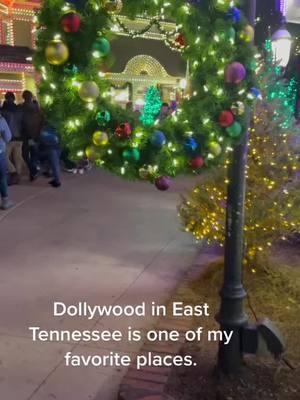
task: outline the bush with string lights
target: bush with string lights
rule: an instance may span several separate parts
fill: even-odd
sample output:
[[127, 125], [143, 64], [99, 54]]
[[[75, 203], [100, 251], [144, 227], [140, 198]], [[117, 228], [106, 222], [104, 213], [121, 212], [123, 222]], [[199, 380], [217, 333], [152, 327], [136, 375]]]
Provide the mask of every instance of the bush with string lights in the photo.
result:
[[[274, 244], [281, 240], [286, 240], [296, 232], [300, 232], [300, 202], [299, 198], [300, 190], [300, 148], [296, 141], [298, 133], [294, 116], [295, 95], [296, 91], [295, 82], [285, 83], [281, 80], [279, 69], [268, 61], [258, 75], [262, 92], [255, 106], [250, 132], [248, 165], [247, 170], [247, 186], [245, 216], [245, 261], [254, 272], [261, 256], [266, 257]], [[226, 160], [223, 169], [216, 170], [204, 175], [196, 186], [188, 195], [184, 197], [179, 209], [180, 216], [185, 230], [192, 233], [197, 240], [206, 240], [209, 244], [218, 243], [223, 247], [225, 235], [225, 226], [227, 178], [226, 171], [230, 161]]]

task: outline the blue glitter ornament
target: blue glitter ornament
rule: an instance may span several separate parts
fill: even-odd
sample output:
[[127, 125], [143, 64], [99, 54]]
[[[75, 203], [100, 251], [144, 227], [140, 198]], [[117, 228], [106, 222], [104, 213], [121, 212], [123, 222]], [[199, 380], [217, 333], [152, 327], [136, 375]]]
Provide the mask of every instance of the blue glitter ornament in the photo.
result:
[[166, 137], [164, 133], [160, 131], [157, 131], [152, 135], [151, 140], [152, 145], [159, 147], [162, 147], [165, 143], [166, 145]]
[[227, 14], [227, 16], [232, 22], [236, 24], [240, 22], [241, 18], [241, 11], [236, 7], [232, 7]]
[[261, 91], [257, 88], [256, 87], [252, 87], [250, 90], [250, 94], [255, 98], [262, 99], [262, 95]]
[[184, 143], [184, 147], [186, 151], [191, 152], [195, 151], [198, 147], [198, 144], [194, 138], [190, 137], [191, 138], [186, 139]]

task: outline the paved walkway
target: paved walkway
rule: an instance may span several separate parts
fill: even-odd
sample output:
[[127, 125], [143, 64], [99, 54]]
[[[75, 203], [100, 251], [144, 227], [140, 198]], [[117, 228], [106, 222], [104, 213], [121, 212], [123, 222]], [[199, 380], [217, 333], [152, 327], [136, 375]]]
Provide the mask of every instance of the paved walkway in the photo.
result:
[[178, 180], [174, 189], [166, 193], [159, 192], [149, 184], [125, 182], [116, 177], [97, 171], [83, 176], [67, 176], [61, 189], [48, 188], [46, 182], [42, 179], [32, 185], [26, 183], [11, 190], [12, 196], [17, 203], [16, 207], [8, 212], [0, 214], [0, 398], [5, 400], [115, 400], [118, 385], [126, 370], [114, 368], [68, 368], [64, 366], [63, 355], [69, 350], [81, 355], [107, 354], [112, 350], [128, 353], [137, 353], [139, 345], [125, 343], [92, 345], [65, 343], [32, 343], [28, 326], [39, 326], [44, 329], [109, 329], [125, 330], [128, 325], [142, 329], [150, 328], [154, 321], [146, 319], [103, 318], [97, 321], [89, 321], [83, 318], [52, 318], [53, 301], [61, 301], [72, 305], [84, 300], [91, 304], [137, 304], [143, 301], [163, 301], [170, 293], [188, 266], [194, 262], [197, 248], [189, 236], [181, 232], [175, 205], [179, 202], [178, 193], [192, 185], [192, 181]]

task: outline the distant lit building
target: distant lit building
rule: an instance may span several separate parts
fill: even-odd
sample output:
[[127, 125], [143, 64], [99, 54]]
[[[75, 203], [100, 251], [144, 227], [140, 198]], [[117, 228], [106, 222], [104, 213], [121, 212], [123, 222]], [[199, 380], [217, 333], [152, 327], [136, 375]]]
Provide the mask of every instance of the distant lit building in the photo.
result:
[[39, 1], [33, 0], [29, 1], [23, 0], [2, 0], [0, 3], [0, 87], [1, 99], [6, 91], [12, 91], [16, 93], [18, 97], [25, 88], [36, 92], [35, 79], [35, 72], [32, 61], [33, 50], [35, 46], [35, 32], [34, 19], [35, 13], [39, 6]]
[[[111, 81], [113, 96], [117, 102], [124, 105], [130, 101], [135, 106], [142, 105], [145, 92], [149, 86], [155, 84], [159, 86], [164, 101], [176, 100], [181, 97], [187, 85], [188, 77], [188, 69], [180, 54], [166, 46], [163, 35], [154, 27], [138, 38], [131, 38], [123, 31], [121, 27], [116, 25], [111, 28], [119, 37], [112, 42], [112, 53], [115, 59], [114, 65], [106, 72], [105, 77]], [[35, 46], [35, 30], [34, 17], [41, 4], [40, 0], [1, 0], [0, 6], [0, 94], [9, 91], [13, 91], [19, 96], [25, 88], [36, 92], [36, 76], [32, 61], [32, 57]], [[125, 17], [120, 16], [123, 25], [130, 30], [142, 30], [150, 21], [139, 17], [134, 21], [130, 20]], [[164, 22], [164, 29], [171, 32], [175, 29], [175, 24]]]

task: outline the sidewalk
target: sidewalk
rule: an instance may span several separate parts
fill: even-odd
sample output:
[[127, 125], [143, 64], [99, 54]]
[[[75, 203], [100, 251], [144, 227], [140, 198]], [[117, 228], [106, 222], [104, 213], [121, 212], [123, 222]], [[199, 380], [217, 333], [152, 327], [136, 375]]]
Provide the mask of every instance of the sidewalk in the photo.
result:
[[53, 301], [62, 301], [69, 305], [84, 301], [92, 305], [99, 304], [137, 304], [143, 301], [163, 301], [167, 299], [185, 270], [194, 262], [197, 252], [197, 247], [189, 236], [181, 232], [176, 210], [179, 199], [178, 193], [192, 186], [193, 180], [178, 180], [171, 191], [166, 193], [159, 192], [149, 184], [126, 182], [103, 172], [94, 171], [84, 176], [67, 176], [61, 189], [48, 188], [42, 179], [32, 185], [26, 184], [11, 189], [11, 195], [17, 203], [15, 208], [6, 213], [0, 213], [0, 250], [1, 254], [0, 307], [0, 393], [4, 400], [115, 400], [119, 384], [126, 370], [111, 368], [65, 368], [63, 356], [69, 350], [83, 355], [107, 354], [112, 350], [128, 353], [137, 353], [141, 344], [123, 343], [93, 345], [78, 344], [32, 343], [28, 326], [39, 326], [43, 329], [114, 329], [125, 330], [128, 325], [141, 329], [147, 329], [155, 322], [149, 319], [133, 318], [127, 319], [103, 318], [93, 322], [83, 318], [52, 318]]

